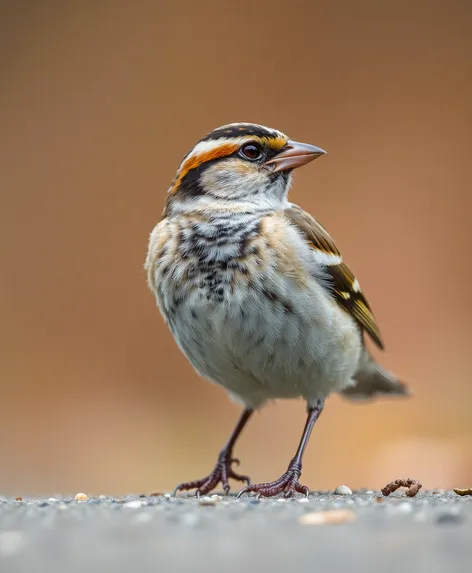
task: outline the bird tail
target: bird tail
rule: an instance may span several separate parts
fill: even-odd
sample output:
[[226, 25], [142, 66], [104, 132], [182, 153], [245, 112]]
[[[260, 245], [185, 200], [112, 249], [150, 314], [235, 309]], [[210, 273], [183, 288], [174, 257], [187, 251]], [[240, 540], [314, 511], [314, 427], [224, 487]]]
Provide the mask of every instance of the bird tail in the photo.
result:
[[340, 393], [347, 398], [353, 400], [366, 400], [375, 398], [382, 395], [393, 396], [411, 396], [412, 392], [410, 388], [393, 374], [384, 369], [376, 362], [371, 357], [366, 350], [360, 367], [354, 378], [354, 385], [345, 389]]

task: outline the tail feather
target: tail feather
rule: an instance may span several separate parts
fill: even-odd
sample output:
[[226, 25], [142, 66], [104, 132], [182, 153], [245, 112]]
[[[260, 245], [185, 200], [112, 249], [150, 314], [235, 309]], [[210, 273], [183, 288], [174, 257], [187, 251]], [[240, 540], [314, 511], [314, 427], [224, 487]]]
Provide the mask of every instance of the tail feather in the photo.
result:
[[372, 359], [366, 352], [366, 359], [362, 361], [362, 365], [358, 372], [354, 377], [355, 384], [345, 389], [341, 392], [343, 396], [352, 400], [363, 400], [372, 399], [379, 396], [411, 396], [412, 392], [408, 385], [383, 368]]

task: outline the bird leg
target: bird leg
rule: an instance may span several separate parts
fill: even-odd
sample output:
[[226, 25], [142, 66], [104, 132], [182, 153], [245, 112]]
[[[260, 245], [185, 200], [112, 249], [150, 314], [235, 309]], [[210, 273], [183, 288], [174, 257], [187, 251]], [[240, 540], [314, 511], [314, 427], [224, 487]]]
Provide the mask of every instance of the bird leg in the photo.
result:
[[232, 470], [232, 463], [239, 464], [239, 460], [232, 457], [232, 450], [237, 440], [243, 429], [253, 412], [253, 409], [245, 409], [231, 435], [227, 442], [220, 452], [216, 465], [212, 472], [207, 476], [201, 479], [189, 482], [179, 484], [174, 491], [174, 496], [178, 491], [185, 490], [196, 489], [196, 496], [205, 495], [212, 490], [221, 482], [226, 496], [231, 488], [227, 480], [230, 478], [240, 481], [244, 481], [249, 485], [251, 479], [247, 476], [238, 474]]
[[254, 492], [260, 497], [271, 497], [283, 492], [286, 498], [291, 497], [296, 492], [308, 495], [309, 489], [298, 482], [301, 475], [303, 454], [315, 423], [322, 411], [324, 406], [324, 399], [319, 399], [314, 407], [308, 408], [308, 414], [305, 426], [295, 457], [291, 460], [287, 470], [280, 478], [272, 482], [250, 485], [244, 488], [238, 495], [239, 497], [247, 493]]

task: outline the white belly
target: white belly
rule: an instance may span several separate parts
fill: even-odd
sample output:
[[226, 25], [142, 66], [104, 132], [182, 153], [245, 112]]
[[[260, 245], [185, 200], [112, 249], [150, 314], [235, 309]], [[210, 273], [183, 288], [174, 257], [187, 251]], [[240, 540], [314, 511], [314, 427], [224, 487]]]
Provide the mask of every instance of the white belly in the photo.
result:
[[269, 399], [302, 397], [310, 403], [349, 386], [358, 364], [361, 348], [361, 336], [352, 319], [336, 306], [314, 280], [308, 291], [301, 293], [288, 279], [280, 277], [281, 282], [285, 282], [285, 291], [291, 290], [290, 303], [288, 308], [274, 297], [268, 298], [253, 288], [245, 288], [236, 295], [225, 294], [221, 302], [208, 297], [204, 289], [195, 291], [167, 316], [169, 324], [178, 344], [199, 373], [224, 387], [236, 398], [248, 406], [257, 407]]

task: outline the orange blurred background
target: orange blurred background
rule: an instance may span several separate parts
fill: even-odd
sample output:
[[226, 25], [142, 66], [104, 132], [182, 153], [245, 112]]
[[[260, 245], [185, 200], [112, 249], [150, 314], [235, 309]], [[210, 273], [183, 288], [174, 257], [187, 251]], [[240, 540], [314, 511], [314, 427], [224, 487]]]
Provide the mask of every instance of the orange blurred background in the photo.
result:
[[[2, 2], [0, 18], [1, 227], [0, 428], [0, 492], [15, 495], [59, 492], [120, 493], [171, 489], [177, 482], [203, 476], [209, 471], [240, 412], [222, 390], [197, 377], [173, 341], [148, 290], [143, 266], [149, 233], [161, 215], [167, 188], [184, 153], [218, 124], [250, 120], [281, 129], [294, 138], [324, 147], [330, 155], [297, 173], [290, 198], [315, 214], [333, 235], [364, 287], [388, 345], [381, 362], [412, 384], [415, 398], [355, 406], [337, 397], [331, 398], [308, 447], [302, 481], [313, 488], [380, 486], [397, 477], [419, 478], [426, 487], [472, 486], [470, 341], [472, 312], [470, 286], [472, 136], [472, 3], [463, 1], [394, 0], [258, 2], [176, 2], [103, 0], [67, 2]], [[256, 481], [278, 478], [294, 453], [306, 417], [303, 402], [277, 402], [254, 417], [236, 448], [243, 470]]]

